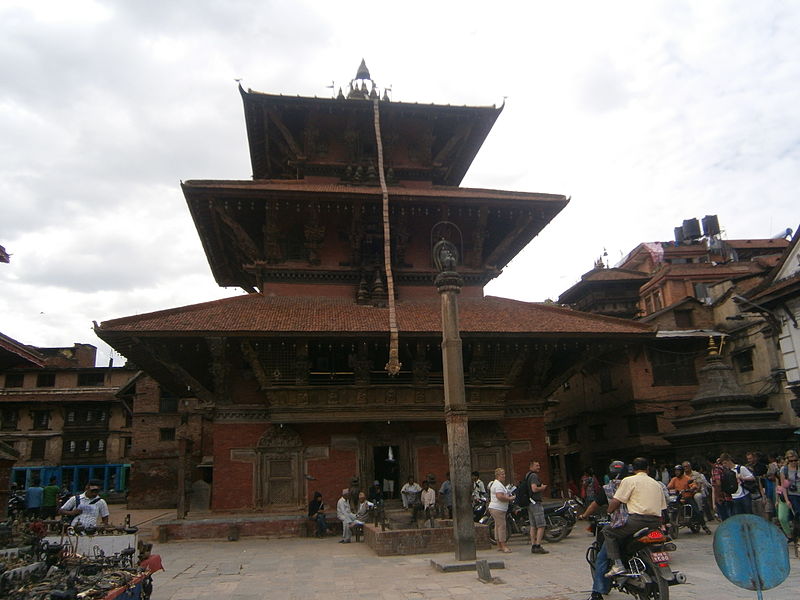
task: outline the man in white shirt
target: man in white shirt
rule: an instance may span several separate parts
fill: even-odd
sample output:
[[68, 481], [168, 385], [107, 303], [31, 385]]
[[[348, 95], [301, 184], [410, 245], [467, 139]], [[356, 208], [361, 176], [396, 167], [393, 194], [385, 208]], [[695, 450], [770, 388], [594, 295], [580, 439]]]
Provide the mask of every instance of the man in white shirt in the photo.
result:
[[407, 482], [401, 489], [401, 495], [403, 506], [403, 508], [407, 509], [413, 506], [417, 502], [421, 488], [419, 484], [415, 482], [413, 477], [409, 477]]
[[104, 526], [108, 524], [109, 511], [107, 504], [99, 495], [101, 487], [101, 482], [96, 479], [91, 479], [87, 484], [84, 493], [77, 496], [70, 497], [59, 510], [59, 514], [70, 516], [74, 517], [71, 523], [72, 526], [79, 524], [85, 528], [97, 526], [97, 520], [99, 516]]
[[736, 473], [738, 486], [736, 492], [731, 495], [733, 500], [733, 514], [752, 514], [752, 499], [749, 491], [745, 487], [742, 483], [755, 484], [755, 476], [747, 467], [740, 465], [734, 463], [730, 454], [724, 453], [720, 457], [720, 461], [723, 467], [733, 470]]
[[343, 536], [339, 543], [351, 543], [351, 528], [356, 522], [356, 517], [351, 508], [349, 500], [350, 492], [348, 488], [342, 489], [342, 494], [337, 503], [337, 518], [341, 521]]
[[471, 474], [473, 484], [472, 501], [483, 500], [487, 499], [487, 493], [485, 485], [480, 478], [480, 473], [477, 471], [473, 471]]
[[624, 525], [616, 528], [607, 528], [603, 530], [608, 557], [613, 563], [611, 569], [606, 573], [606, 577], [613, 577], [627, 572], [621, 560], [620, 545], [622, 540], [644, 527], [658, 528], [662, 521], [662, 512], [667, 506], [663, 491], [662, 484], [648, 476], [649, 461], [645, 458], [637, 457], [632, 464], [634, 475], [623, 479], [609, 503], [607, 508], [608, 514], [612, 513], [624, 503], [628, 509], [628, 518]]

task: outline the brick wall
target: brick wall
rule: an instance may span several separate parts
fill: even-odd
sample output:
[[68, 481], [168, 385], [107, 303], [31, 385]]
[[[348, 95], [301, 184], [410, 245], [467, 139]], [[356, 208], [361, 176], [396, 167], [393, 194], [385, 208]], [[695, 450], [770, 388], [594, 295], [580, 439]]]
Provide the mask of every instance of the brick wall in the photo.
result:
[[307, 464], [307, 474], [316, 480], [308, 480], [306, 484], [306, 500], [310, 501], [315, 491], [322, 493], [324, 501], [329, 511], [334, 510], [343, 489], [348, 487], [352, 477], [358, 472], [357, 454], [355, 449], [350, 450], [330, 448], [327, 458], [308, 459]]
[[[365, 542], [380, 556], [438, 553], [451, 552], [455, 550], [453, 531], [452, 527], [444, 527], [424, 529], [394, 530], [381, 531], [381, 528], [367, 523], [364, 527]], [[484, 525], [475, 524], [476, 549], [481, 550], [487, 550], [491, 548], [488, 536], [488, 528]]]
[[449, 469], [449, 459], [447, 451], [446, 438], [446, 434], [443, 434], [443, 445], [420, 447], [417, 450], [417, 462], [419, 474], [414, 474], [417, 481], [421, 481], [430, 473], [434, 474], [437, 485], [436, 490], [438, 494], [438, 488], [445, 479], [445, 474]]
[[254, 496], [253, 481], [253, 462], [231, 461], [231, 450], [238, 448], [253, 448], [270, 425], [263, 423], [233, 423], [227, 424], [213, 423], [214, 452], [214, 465], [212, 497], [212, 510], [252, 509]]
[[[548, 455], [548, 450], [545, 443], [545, 423], [543, 417], [528, 417], [507, 419], [501, 423], [512, 446], [512, 460], [514, 483], [521, 479], [527, 471], [531, 460], [538, 460], [541, 466], [540, 477], [544, 483], [552, 484]], [[515, 444], [523, 448], [514, 452], [515, 442], [528, 442], [529, 449], [525, 448], [526, 444]]]
[[154, 459], [139, 459], [134, 462], [131, 469], [129, 483], [128, 506], [132, 509], [165, 508], [172, 508], [176, 506], [177, 498], [177, 459], [170, 459], [156, 458]]

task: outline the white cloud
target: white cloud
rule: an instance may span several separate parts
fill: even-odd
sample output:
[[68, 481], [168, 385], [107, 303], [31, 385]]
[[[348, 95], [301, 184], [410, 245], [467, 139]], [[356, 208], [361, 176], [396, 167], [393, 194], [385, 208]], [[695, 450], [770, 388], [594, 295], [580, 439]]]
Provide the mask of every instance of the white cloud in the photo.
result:
[[363, 2], [147, 1], [123, 3], [70, 2], [7, 2], [0, 6], [0, 157], [0, 241], [13, 255], [11, 265], [0, 265], [0, 330], [28, 344], [100, 343], [88, 329], [90, 322], [211, 299], [237, 292], [216, 288], [178, 186], [181, 179], [248, 179], [250, 172], [242, 110], [234, 78], [261, 92], [325, 96], [331, 80], [345, 87], [363, 56], [379, 84], [392, 86], [395, 100], [480, 105], [508, 103], [463, 184], [572, 195], [573, 201], [486, 291], [534, 301], [556, 296], [579, 278], [606, 247], [612, 263], [639, 242], [669, 238], [682, 219], [717, 213], [729, 237], [765, 237], [797, 224], [796, 193], [800, 183], [799, 62], [795, 60], [800, 9], [791, 4], [732, 2], [509, 3], [497, 6], [476, 2], [409, 2], [400, 7]]

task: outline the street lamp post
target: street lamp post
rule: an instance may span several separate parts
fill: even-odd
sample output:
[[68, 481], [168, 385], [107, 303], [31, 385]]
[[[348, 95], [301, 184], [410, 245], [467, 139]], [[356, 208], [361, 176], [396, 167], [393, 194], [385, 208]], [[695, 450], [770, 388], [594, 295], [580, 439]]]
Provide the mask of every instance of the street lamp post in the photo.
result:
[[464, 282], [456, 271], [457, 253], [456, 247], [448, 241], [442, 239], [433, 247], [433, 258], [439, 273], [434, 281], [441, 298], [443, 338], [442, 345], [442, 354], [444, 378], [444, 397], [450, 473], [453, 486], [453, 526], [455, 541], [455, 559], [463, 561], [476, 559], [475, 534], [471, 503], [470, 452], [462, 357], [462, 344], [459, 330], [457, 297]]

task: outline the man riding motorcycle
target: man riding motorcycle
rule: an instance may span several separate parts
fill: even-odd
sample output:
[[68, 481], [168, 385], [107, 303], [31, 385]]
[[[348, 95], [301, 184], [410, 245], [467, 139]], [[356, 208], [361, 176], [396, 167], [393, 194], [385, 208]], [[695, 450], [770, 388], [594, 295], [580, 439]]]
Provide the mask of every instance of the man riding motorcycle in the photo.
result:
[[667, 507], [661, 485], [648, 475], [649, 460], [642, 457], [636, 457], [632, 464], [634, 474], [622, 480], [614, 496], [609, 502], [608, 510], [611, 514], [623, 504], [627, 505], [628, 515], [626, 523], [619, 527], [610, 528], [604, 533], [606, 550], [609, 559], [614, 563], [605, 576], [610, 578], [625, 573], [626, 569], [621, 559], [620, 544], [622, 540], [643, 528], [658, 528], [662, 520], [662, 511]]
[[[593, 514], [598, 508], [609, 506], [608, 498], [613, 498], [616, 491], [627, 473], [626, 465], [622, 461], [616, 460], [610, 463], [608, 469], [610, 482], [602, 486], [602, 492], [595, 495], [595, 500], [590, 503], [578, 518], [582, 520]], [[602, 600], [604, 594], [611, 593], [611, 580], [605, 576], [606, 571], [610, 566], [606, 547], [604, 544], [596, 556], [592, 591], [589, 600]], [[609, 528], [619, 527], [625, 524], [628, 514], [625, 504], [621, 504], [610, 516], [611, 521]]]
[[696, 481], [685, 473], [682, 463], [674, 466], [674, 476], [667, 485], [668, 490], [673, 491], [678, 495], [679, 501], [683, 504], [688, 504], [691, 508], [691, 521], [695, 526], [694, 531], [698, 531], [701, 527], [708, 534], [712, 534], [705, 522], [701, 508], [695, 500], [695, 494], [699, 492], [699, 487]]

